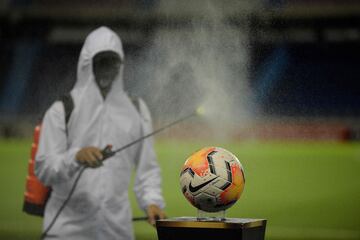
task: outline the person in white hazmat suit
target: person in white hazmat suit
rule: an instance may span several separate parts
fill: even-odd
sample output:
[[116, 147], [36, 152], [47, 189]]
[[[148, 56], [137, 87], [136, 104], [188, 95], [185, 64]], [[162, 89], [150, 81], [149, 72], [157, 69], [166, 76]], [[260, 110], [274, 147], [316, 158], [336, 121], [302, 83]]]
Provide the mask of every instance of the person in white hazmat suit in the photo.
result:
[[143, 100], [139, 99], [139, 109], [136, 108], [127, 94], [123, 89], [123, 67], [124, 55], [121, 40], [113, 31], [106, 27], [101, 27], [90, 33], [86, 39], [80, 54], [77, 70], [77, 79], [71, 93], [74, 103], [74, 108], [69, 119], [66, 132], [64, 107], [60, 101], [55, 102], [48, 110], [44, 116], [35, 166], [35, 172], [38, 178], [47, 186], [51, 186], [52, 192], [45, 209], [43, 228], [47, 228], [67, 196], [73, 184], [79, 168], [83, 165], [88, 166], [80, 179], [71, 199], [63, 210], [49, 233], [52, 239], [74, 239], [78, 240], [101, 239], [117, 239], [126, 240], [133, 239], [132, 216], [128, 195], [128, 187], [133, 167], [137, 168], [134, 190], [140, 206], [148, 216], [148, 221], [153, 225], [156, 218], [164, 218], [164, 202], [161, 191], [161, 179], [160, 172], [153, 146], [153, 139], [149, 138], [124, 150], [103, 162], [101, 151], [107, 144], [112, 144], [114, 148], [118, 148], [152, 131], [152, 124], [149, 111]]

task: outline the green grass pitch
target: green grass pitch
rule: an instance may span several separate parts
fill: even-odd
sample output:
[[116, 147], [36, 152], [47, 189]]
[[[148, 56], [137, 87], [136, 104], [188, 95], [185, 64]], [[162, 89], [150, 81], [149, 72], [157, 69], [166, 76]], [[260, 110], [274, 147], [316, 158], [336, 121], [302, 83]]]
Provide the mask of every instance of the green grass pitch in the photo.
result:
[[[245, 169], [246, 183], [244, 191], [239, 201], [227, 211], [227, 217], [250, 218], [264, 218], [268, 220], [266, 239], [360, 239], [360, 143], [282, 142], [242, 142], [220, 143], [213, 142], [205, 143], [198, 141], [164, 140], [158, 139], [156, 146], [163, 177], [163, 192], [167, 203], [166, 212], [169, 217], [184, 216], [196, 216], [196, 210], [183, 197], [179, 187], [179, 171], [186, 158], [193, 152], [207, 145], [214, 145], [226, 148], [238, 156]], [[41, 224], [41, 218], [26, 215], [22, 211], [24, 185], [31, 142], [30, 140], [13, 140], [9, 141], [1, 140], [0, 145], [1, 160], [0, 177], [1, 196], [0, 201], [0, 239], [39, 239]], [[155, 230], [145, 222], [138, 222], [134, 224], [138, 240], [153, 240], [157, 239]], [[131, 198], [134, 216], [143, 216], [137, 206], [132, 193]]]

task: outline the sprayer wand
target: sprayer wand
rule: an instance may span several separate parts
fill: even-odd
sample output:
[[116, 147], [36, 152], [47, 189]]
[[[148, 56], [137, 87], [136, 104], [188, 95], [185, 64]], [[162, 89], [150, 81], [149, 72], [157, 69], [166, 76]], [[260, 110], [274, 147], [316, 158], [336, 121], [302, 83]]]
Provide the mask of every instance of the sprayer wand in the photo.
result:
[[121, 151], [135, 144], [164, 130], [168, 128], [185, 120], [194, 116], [201, 115], [203, 114], [203, 111], [201, 107], [200, 107], [190, 114], [175, 121], [156, 130], [148, 134], [143, 136], [138, 139], [123, 146], [115, 150], [111, 150], [111, 145], [106, 146], [101, 152], [103, 156], [102, 162], [103, 161], [107, 159], [115, 155], [116, 153]]

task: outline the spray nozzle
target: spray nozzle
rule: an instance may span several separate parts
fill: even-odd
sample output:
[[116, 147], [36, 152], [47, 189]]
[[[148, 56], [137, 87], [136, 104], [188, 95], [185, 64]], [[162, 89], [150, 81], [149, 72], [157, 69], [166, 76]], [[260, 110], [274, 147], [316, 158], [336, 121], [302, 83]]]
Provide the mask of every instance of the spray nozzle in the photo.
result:
[[205, 110], [203, 106], [199, 106], [196, 110], [196, 114], [199, 116], [201, 116], [205, 114]]

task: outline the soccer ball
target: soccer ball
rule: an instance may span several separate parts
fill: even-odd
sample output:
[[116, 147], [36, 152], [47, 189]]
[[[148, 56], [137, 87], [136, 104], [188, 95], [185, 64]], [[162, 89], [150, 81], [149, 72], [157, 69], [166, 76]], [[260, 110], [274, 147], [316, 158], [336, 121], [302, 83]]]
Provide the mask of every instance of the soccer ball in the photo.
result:
[[191, 155], [185, 162], [180, 175], [180, 183], [182, 192], [186, 198], [192, 205], [201, 210], [208, 212], [217, 212], [229, 208], [239, 199], [244, 188], [245, 179], [242, 165], [235, 155], [225, 149], [217, 147], [205, 147]]

